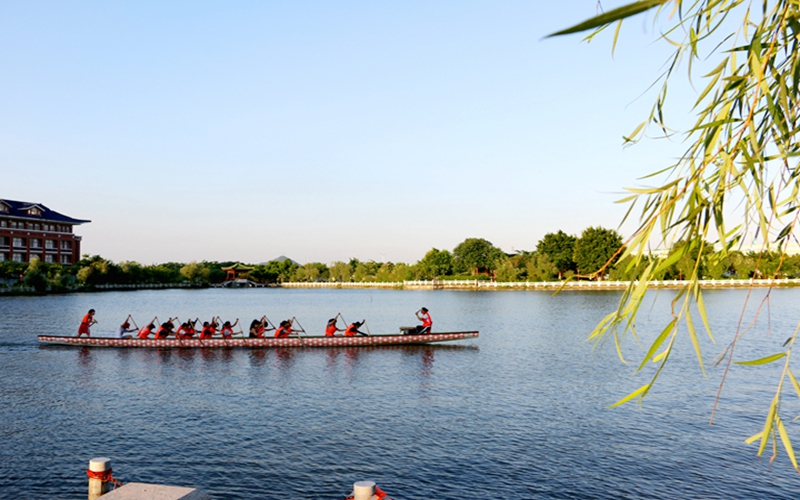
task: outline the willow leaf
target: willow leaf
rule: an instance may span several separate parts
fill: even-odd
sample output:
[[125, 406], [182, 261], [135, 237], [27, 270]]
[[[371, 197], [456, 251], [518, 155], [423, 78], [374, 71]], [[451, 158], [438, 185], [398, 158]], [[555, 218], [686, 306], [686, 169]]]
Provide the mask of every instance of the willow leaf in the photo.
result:
[[676, 324], [677, 318], [675, 318], [665, 327], [659, 335], [653, 342], [650, 347], [642, 362], [636, 371], [640, 371], [655, 354], [671, 332], [672, 332]]
[[700, 366], [704, 376], [707, 376], [705, 370], [702, 354], [700, 346], [696, 332], [692, 321], [690, 312], [687, 309], [686, 314], [686, 322], [690, 337], [692, 343], [698, 359], [698, 362]]
[[777, 405], [777, 395], [772, 401], [768, 413], [762, 432], [762, 436], [760, 446], [759, 444], [758, 456], [761, 456], [763, 453], [769, 440], [770, 433], [772, 432], [773, 428]]
[[736, 361], [735, 364], [746, 366], [754, 366], [768, 364], [778, 360], [786, 356], [785, 352], [776, 354], [754, 360], [748, 361]]
[[779, 418], [777, 418], [777, 425], [779, 434], [784, 447], [793, 465], [796, 470], [800, 471], [791, 442], [782, 420]]
[[635, 2], [613, 9], [566, 29], [547, 35], [547, 38], [580, 32], [598, 28], [609, 24], [638, 14], [665, 3], [670, 0], [646, 0]]
[[800, 396], [800, 385], [795, 377], [791, 371], [792, 370], [787, 370], [790, 380], [795, 390], [798, 395], [799, 398]]
[[612, 408], [619, 406], [628, 402], [638, 396], [644, 396], [651, 386], [651, 383], [641, 387], [626, 396], [615, 403], [607, 407]]

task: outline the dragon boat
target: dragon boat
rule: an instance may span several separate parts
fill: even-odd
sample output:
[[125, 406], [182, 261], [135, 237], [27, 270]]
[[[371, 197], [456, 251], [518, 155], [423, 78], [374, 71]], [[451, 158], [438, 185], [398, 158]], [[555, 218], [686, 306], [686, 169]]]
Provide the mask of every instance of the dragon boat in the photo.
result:
[[158, 339], [89, 337], [39, 335], [38, 340], [41, 344], [63, 346], [93, 347], [142, 348], [284, 348], [325, 347], [357, 347], [419, 345], [461, 340], [479, 337], [479, 331], [460, 331], [414, 335], [392, 334], [348, 337], [344, 336], [295, 336], [280, 338], [219, 337], [203, 339], [195, 338], [170, 338]]

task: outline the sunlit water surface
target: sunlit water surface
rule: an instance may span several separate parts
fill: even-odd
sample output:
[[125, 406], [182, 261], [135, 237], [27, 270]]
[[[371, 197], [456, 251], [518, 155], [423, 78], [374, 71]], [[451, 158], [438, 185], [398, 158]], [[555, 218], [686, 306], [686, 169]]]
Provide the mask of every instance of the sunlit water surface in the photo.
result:
[[[670, 366], [642, 406], [605, 407], [650, 380], [655, 364], [631, 376], [644, 351], [630, 337], [623, 350], [631, 365], [621, 364], [612, 343], [595, 350], [584, 341], [595, 324], [617, 304], [617, 292], [489, 292], [253, 289], [116, 292], [39, 297], [0, 297], [0, 498], [86, 498], [86, 463], [94, 456], [110, 456], [117, 479], [199, 487], [217, 498], [340, 499], [356, 480], [373, 479], [396, 499], [573, 498], [797, 498], [800, 478], [783, 455], [771, 465], [743, 440], [759, 430], [780, 374], [780, 366], [733, 369], [725, 386], [714, 425], [708, 425], [724, 363], [703, 376], [688, 340], [678, 340]], [[296, 316], [309, 333], [321, 334], [326, 320], [340, 311], [348, 321], [366, 318], [372, 333], [394, 333], [400, 325], [415, 324], [414, 311], [427, 305], [439, 331], [480, 329], [479, 340], [429, 347], [271, 350], [160, 350], [90, 349], [38, 346], [37, 333], [73, 334], [85, 310], [96, 308], [98, 321], [93, 336], [109, 336], [130, 312], [140, 325], [155, 315], [249, 320], [266, 314], [274, 321]], [[773, 290], [758, 322], [735, 348], [737, 359], [751, 359], [775, 352], [794, 330], [800, 290]], [[718, 344], [702, 339], [703, 352], [710, 360], [733, 337], [748, 291], [707, 291], [707, 305]], [[643, 343], [653, 338], [669, 319], [670, 292], [662, 292], [642, 307], [637, 330]], [[800, 409], [788, 389], [783, 410], [788, 422]], [[754, 291], [745, 317], [747, 323], [767, 292]], [[800, 443], [797, 424], [790, 424], [790, 434]]]

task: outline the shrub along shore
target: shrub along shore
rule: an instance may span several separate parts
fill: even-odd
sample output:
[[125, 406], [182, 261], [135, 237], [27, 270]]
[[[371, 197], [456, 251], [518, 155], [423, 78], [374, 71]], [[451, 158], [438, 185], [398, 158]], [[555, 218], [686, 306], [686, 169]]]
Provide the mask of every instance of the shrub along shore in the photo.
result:
[[[636, 274], [627, 261], [612, 258], [622, 244], [622, 238], [613, 230], [589, 227], [579, 237], [560, 232], [547, 234], [537, 245], [536, 250], [505, 253], [485, 239], [468, 238], [450, 251], [433, 248], [415, 264], [352, 260], [327, 264], [316, 262], [299, 264], [285, 257], [260, 264], [244, 264], [252, 268], [248, 274], [249, 280], [260, 285], [274, 286], [318, 283], [322, 287], [361, 283], [365, 286], [383, 284], [396, 287], [471, 288], [471, 283], [487, 282], [482, 288], [507, 288], [537, 288], [523, 283], [556, 283], [565, 280], [575, 284], [587, 281], [624, 282]], [[116, 263], [98, 256], [85, 256], [73, 266], [41, 262], [35, 258], [31, 263], [0, 262], [0, 291], [50, 293], [110, 289], [172, 287], [205, 287], [219, 285], [227, 279], [224, 269], [237, 263], [210, 261], [145, 265], [130, 261]], [[700, 256], [701, 276], [713, 282], [730, 280], [730, 286], [741, 286], [741, 280], [782, 280], [776, 284], [794, 285], [792, 280], [800, 277], [800, 255], [782, 255], [778, 252], [740, 252], [732, 251], [724, 261], [713, 261]], [[690, 274], [696, 256], [688, 255], [653, 278], [663, 282], [682, 279]], [[433, 281], [437, 283], [413, 285], [409, 282]], [[597, 275], [593, 274], [610, 261], [610, 265]], [[649, 259], [644, 259], [640, 266], [647, 266]]]

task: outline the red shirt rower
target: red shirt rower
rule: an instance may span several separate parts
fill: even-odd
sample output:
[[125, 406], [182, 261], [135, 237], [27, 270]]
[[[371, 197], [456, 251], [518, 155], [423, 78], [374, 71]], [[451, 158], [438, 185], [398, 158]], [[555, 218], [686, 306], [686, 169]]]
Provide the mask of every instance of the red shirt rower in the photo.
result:
[[339, 329], [337, 328], [336, 323], [337, 319], [335, 318], [331, 318], [333, 319], [328, 320], [327, 325], [325, 331], [325, 335], [329, 337], [332, 337], [336, 335], [336, 332], [343, 331], [345, 330]]
[[138, 333], [137, 336], [142, 339], [147, 339], [150, 334], [153, 333], [153, 329], [156, 327], [152, 323], [148, 325], [141, 328]]
[[363, 319], [362, 322], [356, 322], [349, 325], [345, 330], [344, 335], [348, 337], [356, 336], [357, 335], [361, 335], [368, 336], [368, 334], [364, 332], [359, 331], [358, 328], [363, 325], [365, 321]]

